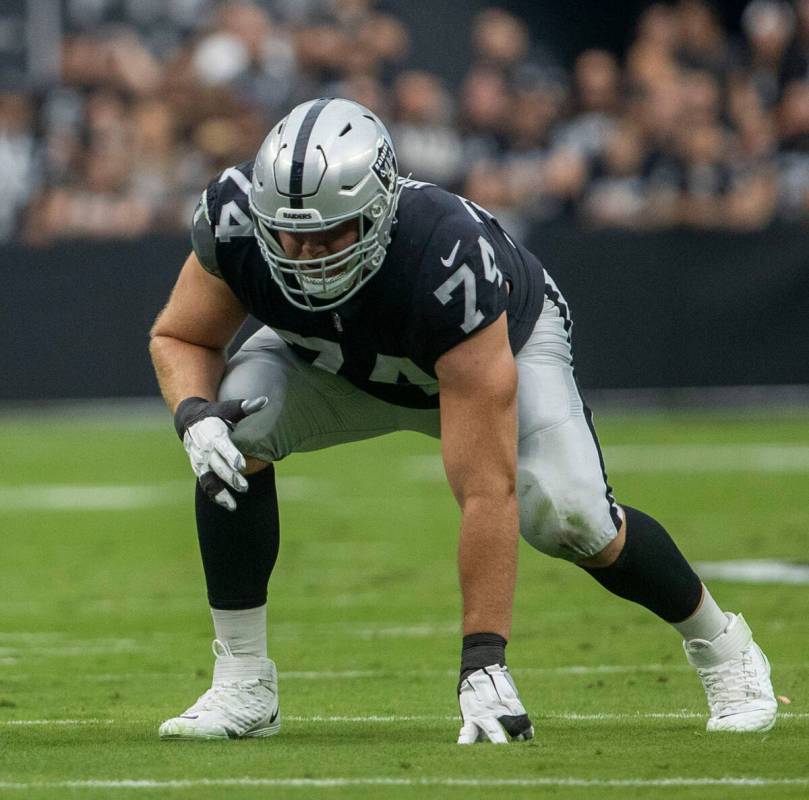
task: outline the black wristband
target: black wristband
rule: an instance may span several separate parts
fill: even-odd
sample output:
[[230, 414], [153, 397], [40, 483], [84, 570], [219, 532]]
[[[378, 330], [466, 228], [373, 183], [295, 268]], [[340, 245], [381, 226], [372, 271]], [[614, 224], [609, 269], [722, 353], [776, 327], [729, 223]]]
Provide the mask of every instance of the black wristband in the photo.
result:
[[192, 396], [181, 401], [176, 408], [174, 415], [174, 427], [180, 439], [183, 440], [186, 431], [188, 427], [204, 415], [200, 412], [211, 402], [200, 397]]
[[462, 681], [470, 674], [478, 669], [496, 664], [505, 667], [505, 648], [508, 640], [497, 634], [493, 633], [476, 633], [463, 636], [461, 660], [460, 680]]

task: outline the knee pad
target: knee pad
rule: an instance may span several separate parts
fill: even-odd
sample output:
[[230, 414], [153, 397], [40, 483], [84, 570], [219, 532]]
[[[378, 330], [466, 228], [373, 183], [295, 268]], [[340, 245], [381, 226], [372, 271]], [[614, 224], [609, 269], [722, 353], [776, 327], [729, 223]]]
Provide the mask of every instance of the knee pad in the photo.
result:
[[537, 550], [553, 557], [573, 561], [589, 557], [601, 551], [618, 533], [610, 516], [608, 504], [605, 497], [602, 507], [593, 508], [589, 492], [578, 492], [575, 486], [567, 487], [567, 491], [550, 498], [530, 471], [520, 469], [518, 477], [518, 493], [520, 516], [520, 533], [527, 543]]

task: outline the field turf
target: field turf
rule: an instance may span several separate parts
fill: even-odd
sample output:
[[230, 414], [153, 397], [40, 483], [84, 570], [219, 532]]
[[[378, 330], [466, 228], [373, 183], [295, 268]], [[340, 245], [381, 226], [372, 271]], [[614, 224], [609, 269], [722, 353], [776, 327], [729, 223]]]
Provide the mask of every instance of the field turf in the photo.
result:
[[[804, 798], [809, 796], [809, 593], [806, 586], [711, 581], [714, 595], [727, 610], [743, 611], [773, 664], [776, 693], [790, 698], [774, 731], [761, 735], [705, 735], [705, 700], [697, 678], [686, 665], [677, 635], [645, 610], [611, 597], [581, 571], [522, 547], [509, 663], [538, 732], [533, 743], [458, 748], [455, 689], [459, 651], [459, 597], [455, 567], [458, 512], [442, 479], [436, 444], [422, 437], [400, 435], [288, 459], [278, 467], [283, 545], [270, 593], [270, 648], [280, 673], [283, 732], [272, 739], [228, 742], [159, 742], [158, 723], [188, 706], [209, 684], [211, 632], [195, 538], [188, 466], [166, 415], [142, 414], [103, 421], [3, 415], [0, 424], [0, 797], [27, 798], [83, 797], [126, 798], [425, 798]], [[658, 515], [693, 561], [765, 558], [806, 561], [809, 527], [809, 416], [797, 414], [773, 418], [690, 414], [597, 418], [617, 498]]]

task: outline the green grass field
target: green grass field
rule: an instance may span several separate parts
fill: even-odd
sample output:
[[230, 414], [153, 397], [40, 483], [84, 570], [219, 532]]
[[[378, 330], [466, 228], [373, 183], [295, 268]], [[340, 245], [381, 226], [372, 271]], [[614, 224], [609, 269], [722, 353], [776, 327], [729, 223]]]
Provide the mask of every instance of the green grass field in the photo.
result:
[[[441, 476], [437, 445], [425, 438], [401, 435], [288, 459], [278, 467], [283, 547], [270, 590], [270, 649], [281, 674], [282, 735], [269, 739], [219, 743], [159, 742], [159, 721], [184, 709], [209, 685], [211, 632], [194, 532], [190, 473], [167, 416], [137, 416], [125, 423], [5, 416], [0, 424], [0, 796], [147, 798], [357, 797], [794, 798], [809, 796], [809, 601], [806, 585], [711, 582], [713, 593], [727, 610], [743, 611], [773, 663], [776, 693], [790, 698], [774, 731], [764, 735], [705, 735], [705, 699], [674, 632], [642, 609], [611, 597], [583, 573], [523, 546], [509, 663], [538, 732], [533, 743], [458, 748], [455, 690], [459, 652], [459, 597], [455, 567], [457, 511]], [[658, 515], [693, 561], [763, 558], [806, 561], [809, 521], [809, 416], [750, 419], [689, 414], [597, 419], [617, 498]]]

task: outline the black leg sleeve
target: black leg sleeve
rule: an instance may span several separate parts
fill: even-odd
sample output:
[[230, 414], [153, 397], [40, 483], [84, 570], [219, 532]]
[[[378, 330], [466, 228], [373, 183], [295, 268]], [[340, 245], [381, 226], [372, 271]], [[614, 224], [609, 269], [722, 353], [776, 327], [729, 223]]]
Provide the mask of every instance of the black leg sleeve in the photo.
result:
[[196, 516], [199, 542], [206, 579], [209, 603], [214, 608], [230, 610], [252, 608], [263, 605], [266, 601], [268, 581], [277, 558], [279, 547], [279, 516], [273, 464], [247, 478], [250, 487], [246, 494], [236, 494], [237, 506], [235, 512], [229, 512], [208, 498], [197, 483], [196, 492]]
[[702, 583], [665, 529], [653, 518], [629, 506], [622, 506], [626, 515], [626, 541], [622, 551], [614, 563], [606, 567], [584, 569], [613, 594], [644, 606], [667, 622], [674, 623], [683, 621], [695, 611], [701, 601]]

